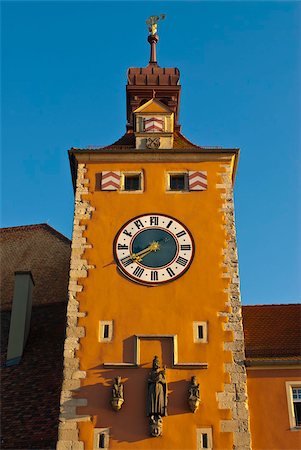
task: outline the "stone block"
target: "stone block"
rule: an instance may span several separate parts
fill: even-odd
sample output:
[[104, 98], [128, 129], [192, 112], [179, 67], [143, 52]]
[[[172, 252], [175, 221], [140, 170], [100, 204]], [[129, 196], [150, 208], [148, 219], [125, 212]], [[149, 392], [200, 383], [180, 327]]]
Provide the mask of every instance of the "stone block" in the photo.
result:
[[235, 394], [230, 392], [218, 392], [217, 394], [216, 392], [217, 401], [220, 403], [227, 403], [232, 404], [232, 403], [235, 399]]
[[224, 384], [224, 392], [229, 393], [235, 394], [236, 392], [235, 385], [233, 384]]
[[63, 381], [62, 390], [75, 390], [80, 388], [80, 380], [78, 379], [73, 379], [69, 380], [65, 380]]
[[238, 431], [243, 432], [249, 432], [249, 424], [248, 420], [239, 420], [238, 423]]
[[64, 422], [60, 422], [59, 427], [60, 430], [76, 430], [77, 428], [77, 424], [74, 422], [68, 422], [62, 421]]
[[65, 390], [61, 392], [60, 401], [61, 404], [63, 404], [68, 401], [72, 399], [73, 394], [72, 391], [66, 390]]
[[241, 365], [234, 363], [225, 363], [224, 365], [225, 371], [232, 374], [233, 372], [236, 373], [244, 373], [245, 371], [245, 367], [242, 365]]
[[65, 348], [63, 353], [64, 357], [64, 358], [68, 358], [69, 359], [74, 357], [75, 353], [75, 349], [73, 348]]
[[240, 449], [241, 447], [242, 446], [246, 446], [248, 449], [251, 443], [250, 434], [246, 432], [237, 432], [235, 433], [234, 434], [234, 444], [236, 447], [234, 448]]
[[86, 378], [86, 371], [82, 371], [78, 370], [74, 372], [73, 371], [72, 378], [75, 379], [82, 379]]
[[72, 446], [72, 450], [84, 450], [84, 442], [80, 441], [76, 441], [78, 442], [74, 442]]
[[64, 363], [65, 367], [68, 368], [78, 369], [79, 367], [79, 359], [77, 358], [65, 358]]
[[238, 421], [236, 420], [221, 420], [220, 423], [220, 431], [223, 432], [234, 432], [238, 431]]
[[58, 432], [58, 439], [61, 440], [74, 441], [78, 440], [78, 433], [79, 433], [77, 429], [74, 430], [70, 429], [62, 429], [60, 428]]
[[[78, 284], [76, 280], [71, 280], [69, 284], [69, 292], [75, 292], [73, 293], [80, 292], [83, 290], [83, 286]], [[73, 282], [74, 284], [73, 283], [70, 287], [70, 283]]]
[[67, 441], [59, 440], [57, 443], [57, 445], [56, 450], [72, 450], [72, 441]]
[[74, 369], [72, 368], [64, 368], [63, 375], [64, 375], [64, 379], [66, 380], [70, 380], [72, 377], [73, 372], [74, 374]]
[[75, 328], [77, 324], [78, 320], [77, 314], [75, 313], [72, 314], [68, 313], [67, 314], [67, 326], [68, 324], [67, 333], [68, 336], [68, 330], [71, 328]]
[[233, 358], [235, 363], [242, 364], [244, 365], [245, 363], [245, 353], [243, 349], [242, 351], [238, 352], [234, 352], [233, 354]]
[[230, 322], [225, 322], [227, 323], [223, 323], [223, 327], [224, 331], [229, 331], [238, 332], [242, 333], [241, 332], [242, 327], [240, 322], [236, 323]]
[[74, 279], [80, 278], [84, 278], [87, 277], [88, 273], [87, 270], [72, 269], [71, 271], [70, 269], [70, 277]]
[[232, 402], [219, 402], [218, 405], [218, 409], [225, 410], [231, 410], [232, 408], [232, 404], [233, 406]]
[[[83, 327], [69, 326], [67, 329], [66, 334], [67, 332], [67, 337], [72, 337], [81, 338], [85, 336], [85, 328]], [[77, 315], [76, 317], [76, 322], [77, 320]], [[72, 320], [71, 321], [72, 323]]]
[[248, 420], [249, 416], [249, 413], [246, 403], [236, 403], [236, 407], [237, 408], [233, 409], [233, 418], [235, 419], [244, 420]]
[[231, 372], [230, 377], [231, 375], [231, 382], [236, 383], [244, 383], [246, 379], [246, 377], [245, 373], [237, 372]]

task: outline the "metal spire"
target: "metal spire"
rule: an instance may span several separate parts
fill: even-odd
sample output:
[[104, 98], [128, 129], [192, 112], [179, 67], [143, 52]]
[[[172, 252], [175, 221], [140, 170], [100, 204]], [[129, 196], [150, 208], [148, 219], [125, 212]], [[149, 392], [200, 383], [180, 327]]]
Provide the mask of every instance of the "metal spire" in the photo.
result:
[[148, 42], [149, 42], [151, 46], [150, 57], [150, 64], [157, 64], [156, 49], [156, 45], [159, 40], [159, 36], [157, 34], [157, 25], [159, 21], [160, 20], [164, 20], [166, 16], [165, 14], [161, 14], [158, 16], [150, 16], [146, 21], [147, 26], [148, 24], [148, 29], [150, 34], [148, 36]]

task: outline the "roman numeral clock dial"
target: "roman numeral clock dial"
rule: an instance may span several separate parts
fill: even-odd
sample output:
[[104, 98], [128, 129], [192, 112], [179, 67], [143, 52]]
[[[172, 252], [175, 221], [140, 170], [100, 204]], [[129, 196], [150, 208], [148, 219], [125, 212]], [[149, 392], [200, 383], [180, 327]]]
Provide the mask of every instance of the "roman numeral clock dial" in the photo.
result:
[[115, 237], [113, 246], [114, 256], [116, 262], [119, 270], [128, 278], [140, 284], [155, 286], [175, 280], [184, 274], [188, 269], [192, 262], [194, 254], [194, 242], [191, 234], [186, 226], [176, 219], [169, 216], [153, 213], [155, 214], [146, 214], [132, 219], [122, 226]]

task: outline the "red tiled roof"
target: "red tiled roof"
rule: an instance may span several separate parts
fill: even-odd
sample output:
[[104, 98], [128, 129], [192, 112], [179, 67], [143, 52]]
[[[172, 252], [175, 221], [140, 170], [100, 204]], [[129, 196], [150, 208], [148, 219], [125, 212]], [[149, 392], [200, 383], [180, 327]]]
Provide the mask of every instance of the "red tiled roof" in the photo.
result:
[[56, 444], [59, 412], [59, 403], [63, 371], [63, 351], [65, 332], [66, 310], [66, 303], [34, 307], [32, 311], [30, 332], [23, 356], [19, 365], [4, 368], [7, 347], [10, 317], [10, 311], [1, 312], [1, 445], [1, 449], [55, 449]]
[[243, 306], [243, 321], [245, 338], [246, 358], [284, 358], [301, 356], [301, 304], [284, 304], [282, 305], [265, 305]]
[[10, 309], [13, 295], [14, 281], [14, 271], [31, 271], [35, 282], [35, 288], [33, 292], [33, 305], [54, 303], [67, 300], [67, 292], [71, 241], [60, 233], [47, 224], [32, 225], [4, 228], [0, 230], [0, 238], [1, 246], [0, 250], [1, 260], [1, 309]]
[[[92, 147], [85, 149], [81, 150], [87, 150], [91, 151], [96, 150], [121, 150], [130, 151], [131, 149], [135, 150], [135, 135], [133, 131], [129, 130], [120, 138], [112, 144], [107, 146], [101, 147]], [[218, 149], [218, 148], [222, 149], [222, 147], [204, 147], [194, 144], [186, 138], [183, 134], [178, 131], [174, 131], [174, 135], [173, 148], [176, 149], [181, 149], [186, 150], [194, 148], [200, 149], [207, 150], [211, 148]], [[70, 150], [79, 150], [74, 148]]]
[[[125, 150], [129, 150], [129, 148], [135, 148], [135, 136], [133, 131], [129, 131], [124, 134], [121, 138], [112, 144], [103, 148], [104, 149], [111, 149], [124, 147]], [[178, 131], [175, 131], [174, 134], [173, 148], [180, 149], [203, 148], [194, 144], [190, 141], [182, 134]]]
[[40, 229], [45, 230], [65, 242], [69, 244], [71, 244], [71, 243], [70, 239], [69, 239], [58, 231], [46, 223], [43, 223], [39, 224], [35, 224], [10, 227], [0, 228], [0, 238], [1, 238], [9, 233], [15, 233], [23, 231], [36, 230]]

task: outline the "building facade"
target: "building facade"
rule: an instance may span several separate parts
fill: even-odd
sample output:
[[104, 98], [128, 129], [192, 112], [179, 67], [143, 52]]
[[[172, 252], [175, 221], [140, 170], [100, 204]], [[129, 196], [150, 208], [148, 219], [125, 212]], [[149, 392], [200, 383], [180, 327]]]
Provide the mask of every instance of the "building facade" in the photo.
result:
[[128, 69], [127, 100], [127, 130], [125, 135], [112, 145], [97, 149], [71, 149], [70, 158], [75, 190], [75, 207], [67, 319], [68, 323], [64, 354], [64, 380], [62, 388], [58, 450], [107, 448], [134, 449], [251, 449], [243, 331], [234, 218], [233, 187], [239, 150], [226, 148], [206, 148], [193, 144], [182, 135], [179, 120], [180, 95], [179, 72], [178, 68], [160, 68], [156, 58], [156, 18], [152, 18], [148, 40], [151, 48], [149, 66]]

